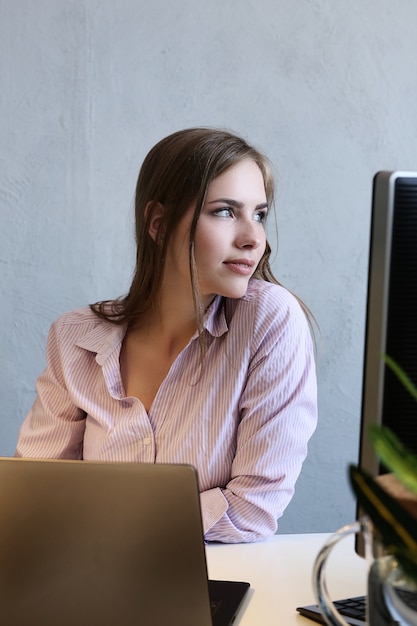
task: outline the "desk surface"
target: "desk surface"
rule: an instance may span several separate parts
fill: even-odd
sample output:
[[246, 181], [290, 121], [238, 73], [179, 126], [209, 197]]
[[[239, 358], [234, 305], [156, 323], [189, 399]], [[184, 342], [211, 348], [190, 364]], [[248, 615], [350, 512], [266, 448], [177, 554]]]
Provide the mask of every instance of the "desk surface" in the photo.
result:
[[[302, 534], [298, 535], [277, 535], [264, 542], [249, 544], [220, 544], [208, 545], [206, 551], [209, 577], [214, 579], [235, 580], [247, 580], [251, 585], [251, 589], [235, 622], [235, 626], [301, 626], [315, 623], [297, 614], [296, 610], [297, 606], [315, 603], [312, 582], [313, 562], [329, 534]], [[366, 594], [366, 562], [355, 554], [353, 537], [348, 537], [341, 541], [332, 552], [327, 567], [328, 590], [333, 599]]]

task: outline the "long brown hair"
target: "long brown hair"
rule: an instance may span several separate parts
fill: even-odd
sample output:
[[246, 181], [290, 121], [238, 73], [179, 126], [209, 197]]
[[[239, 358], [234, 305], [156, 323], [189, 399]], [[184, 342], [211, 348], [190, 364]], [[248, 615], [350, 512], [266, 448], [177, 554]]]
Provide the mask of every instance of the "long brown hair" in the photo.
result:
[[[274, 195], [274, 183], [270, 163], [266, 157], [242, 138], [224, 130], [208, 128], [191, 128], [176, 132], [158, 142], [146, 156], [138, 176], [135, 199], [136, 243], [137, 247], [135, 271], [129, 291], [124, 297], [110, 301], [102, 301], [89, 306], [99, 317], [117, 324], [135, 322], [156, 303], [162, 280], [166, 253], [172, 235], [185, 212], [194, 204], [195, 208], [190, 230], [189, 253], [192, 288], [198, 327], [201, 331], [203, 313], [197, 285], [194, 257], [194, 242], [196, 227], [210, 183], [229, 168], [245, 159], [251, 159], [259, 166], [263, 177], [268, 205], [272, 207]], [[269, 261], [271, 249], [267, 241], [265, 251], [253, 276], [279, 284], [273, 275]], [[164, 208], [155, 239], [149, 233], [153, 207], [158, 204]], [[309, 311], [301, 304], [307, 315]]]

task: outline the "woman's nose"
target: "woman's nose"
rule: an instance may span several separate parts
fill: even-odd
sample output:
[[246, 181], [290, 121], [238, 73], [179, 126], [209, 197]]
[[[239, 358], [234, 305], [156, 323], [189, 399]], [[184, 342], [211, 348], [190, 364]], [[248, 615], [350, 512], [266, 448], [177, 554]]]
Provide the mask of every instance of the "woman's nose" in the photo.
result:
[[252, 220], [246, 220], [241, 223], [236, 237], [236, 245], [240, 248], [256, 248], [260, 245], [261, 241], [261, 235], [260, 230], [262, 227], [259, 223], [255, 222], [251, 219]]

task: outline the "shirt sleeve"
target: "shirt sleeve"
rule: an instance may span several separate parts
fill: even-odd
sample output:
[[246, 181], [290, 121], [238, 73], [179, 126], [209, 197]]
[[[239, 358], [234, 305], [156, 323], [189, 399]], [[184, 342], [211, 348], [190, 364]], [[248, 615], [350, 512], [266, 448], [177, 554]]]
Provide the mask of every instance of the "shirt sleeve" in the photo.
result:
[[39, 377], [36, 384], [37, 396], [34, 403], [20, 429], [15, 453], [15, 457], [69, 459], [82, 459], [83, 438], [85, 426], [85, 413], [74, 405], [66, 385], [62, 367], [63, 351], [59, 341], [59, 335], [56, 322], [51, 328], [48, 338], [46, 352], [47, 365], [45, 370]]
[[238, 431], [236, 452], [232, 466], [231, 480], [224, 488], [214, 488], [200, 494], [205, 540], [235, 543], [259, 541], [276, 532], [277, 522], [294, 494], [295, 484], [307, 453], [307, 444], [317, 425], [317, 387], [313, 344], [309, 327], [304, 314], [296, 301], [289, 299], [289, 307], [284, 318], [267, 314], [253, 339], [255, 345], [244, 391], [240, 400], [241, 418]]

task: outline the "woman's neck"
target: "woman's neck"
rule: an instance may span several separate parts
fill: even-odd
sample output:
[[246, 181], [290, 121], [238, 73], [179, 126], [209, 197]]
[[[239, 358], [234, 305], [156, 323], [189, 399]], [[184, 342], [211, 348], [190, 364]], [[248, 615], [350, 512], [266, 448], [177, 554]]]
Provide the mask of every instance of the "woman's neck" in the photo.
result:
[[197, 329], [198, 324], [192, 300], [179, 298], [170, 298], [162, 292], [158, 297], [156, 302], [142, 315], [132, 327], [130, 332], [136, 335], [140, 334], [142, 338], [146, 337], [147, 341], [155, 342], [155, 345], [167, 355], [178, 353], [188, 342]]

